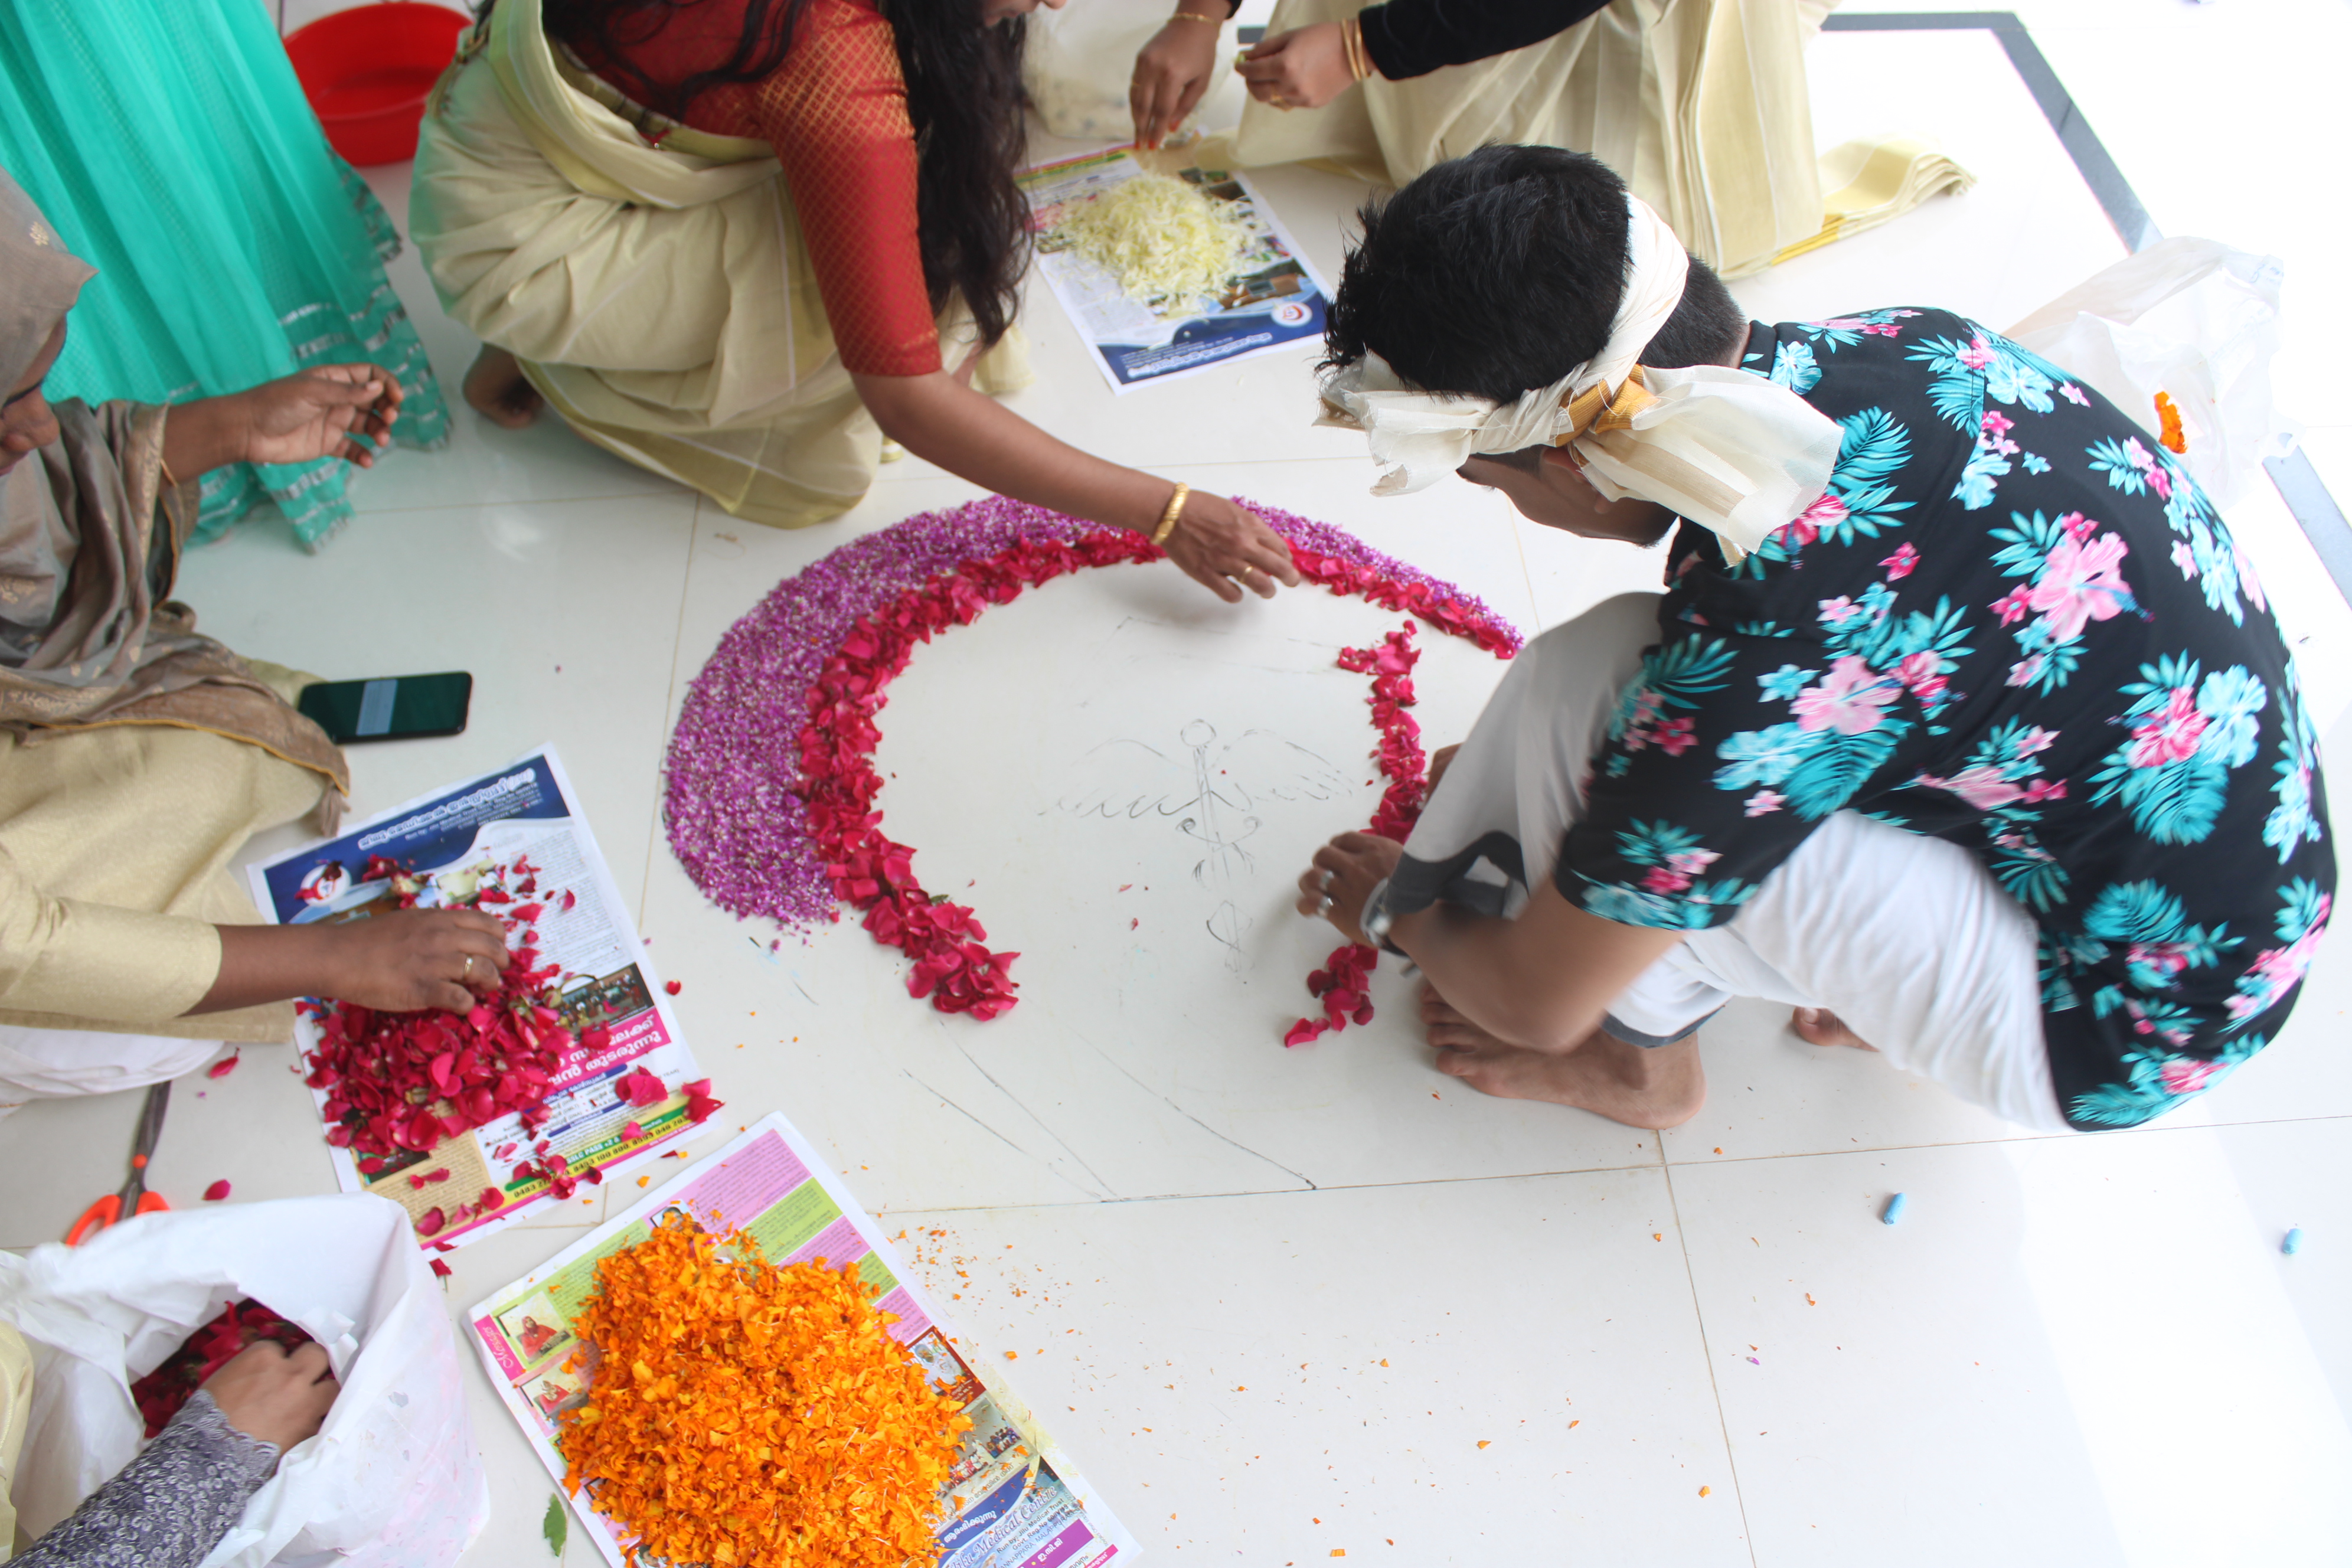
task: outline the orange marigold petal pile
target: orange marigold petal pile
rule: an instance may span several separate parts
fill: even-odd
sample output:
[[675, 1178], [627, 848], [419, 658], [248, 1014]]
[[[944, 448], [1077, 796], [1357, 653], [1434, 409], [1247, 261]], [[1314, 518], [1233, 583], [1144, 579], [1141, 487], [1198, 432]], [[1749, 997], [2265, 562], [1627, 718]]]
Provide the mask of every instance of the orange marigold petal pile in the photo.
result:
[[590, 1401], [561, 1417], [569, 1491], [587, 1486], [597, 1510], [634, 1539], [629, 1553], [681, 1564], [885, 1568], [937, 1563], [935, 1522], [959, 1436], [970, 1424], [886, 1331], [895, 1315], [878, 1310], [854, 1266], [838, 1271], [818, 1264], [771, 1266], [740, 1231], [716, 1237], [677, 1219], [598, 1264], [598, 1291], [573, 1326], [598, 1355]]

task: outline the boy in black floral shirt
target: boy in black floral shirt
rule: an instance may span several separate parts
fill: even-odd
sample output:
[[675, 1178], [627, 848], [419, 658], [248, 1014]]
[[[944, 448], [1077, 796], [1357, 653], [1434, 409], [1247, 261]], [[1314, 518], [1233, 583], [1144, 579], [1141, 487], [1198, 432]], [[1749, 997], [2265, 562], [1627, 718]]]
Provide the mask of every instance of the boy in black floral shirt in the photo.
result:
[[[1951, 312], [1905, 308], [1773, 327], [1746, 323], [1714, 276], [1644, 239], [1643, 213], [1601, 164], [1551, 149], [1491, 148], [1423, 175], [1367, 220], [1332, 312], [1333, 414], [1367, 430], [1397, 489], [1449, 461], [1539, 522], [1642, 544], [1675, 531], [1664, 595], [1614, 599], [1529, 646], [1451, 765], [1406, 849], [1352, 834], [1318, 853], [1300, 906], [1410, 954], [1430, 979], [1423, 1005], [1443, 1068], [1491, 1093], [1554, 1100], [1649, 1127], [1687, 1119], [1705, 1092], [1692, 1034], [1731, 994], [1794, 1002], [1800, 1033], [1818, 1043], [1870, 1044], [2018, 1123], [2088, 1129], [2137, 1124], [2202, 1089], [2277, 1035], [2327, 920], [2335, 880], [2314, 735], [2288, 653], [2250, 563], [2174, 455], [2067, 373]], [[1802, 452], [1823, 430], [1835, 440], [1825, 475]], [[1762, 509], [1776, 470], [1796, 482]]]

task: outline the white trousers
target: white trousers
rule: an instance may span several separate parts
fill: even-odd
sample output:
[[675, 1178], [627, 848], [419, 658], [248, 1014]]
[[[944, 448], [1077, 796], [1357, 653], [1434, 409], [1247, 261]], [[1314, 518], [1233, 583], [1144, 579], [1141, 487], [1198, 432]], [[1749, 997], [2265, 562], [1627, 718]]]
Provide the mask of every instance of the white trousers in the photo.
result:
[[223, 1042], [93, 1031], [48, 1029], [0, 1025], [0, 1119], [31, 1100], [111, 1092], [177, 1078], [207, 1063], [223, 1049]]
[[[1603, 1027], [1635, 1045], [1663, 1046], [1687, 1037], [1727, 1001], [1738, 995], [1831, 1009], [1895, 1066], [1934, 1079], [1969, 1101], [2024, 1127], [2064, 1131], [2042, 1038], [2035, 922], [1966, 849], [1848, 812], [1832, 814], [1727, 924], [1691, 934], [1615, 1000]], [[1516, 915], [1528, 886], [1550, 876], [1566, 830], [1586, 809], [1580, 784], [1624, 682], [1638, 674], [1643, 647], [1659, 640], [1656, 595], [1613, 597], [1533, 641], [1513, 663], [1423, 813], [1394, 885], [1402, 908], [1418, 908], [1434, 896], [1491, 913]]]

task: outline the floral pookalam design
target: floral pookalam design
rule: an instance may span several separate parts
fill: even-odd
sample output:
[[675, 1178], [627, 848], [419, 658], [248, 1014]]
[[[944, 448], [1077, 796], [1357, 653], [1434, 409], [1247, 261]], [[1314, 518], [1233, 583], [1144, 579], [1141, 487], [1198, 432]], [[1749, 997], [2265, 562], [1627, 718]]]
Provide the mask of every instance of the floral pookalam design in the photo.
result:
[[2208, 500], [2169, 450], [2058, 367], [1965, 319], [1937, 310], [1880, 310], [1753, 331], [1742, 364], [1801, 395], [1841, 426], [1840, 452], [1824, 495], [1734, 565], [1688, 525], [1672, 545], [1659, 642], [1621, 697], [1586, 779], [1591, 814], [1571, 831], [1560, 870], [1562, 889], [1591, 913], [1660, 929], [1699, 929], [1728, 921], [1821, 819], [1845, 809], [1965, 846], [2040, 927], [2045, 1037], [2060, 1102], [2077, 1127], [2131, 1125], [2180, 1102], [2274, 1039], [2307, 969], [2335, 886], [2315, 730], [2255, 574]]

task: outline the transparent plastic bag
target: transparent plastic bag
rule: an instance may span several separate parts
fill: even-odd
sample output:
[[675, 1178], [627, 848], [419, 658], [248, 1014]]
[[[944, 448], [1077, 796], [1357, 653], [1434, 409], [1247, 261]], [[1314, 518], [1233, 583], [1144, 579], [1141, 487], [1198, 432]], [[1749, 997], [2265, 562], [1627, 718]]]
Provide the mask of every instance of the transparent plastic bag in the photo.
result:
[[2283, 261], [2234, 250], [2218, 241], [2181, 237], [2165, 240], [2105, 269], [2019, 321], [2006, 335], [2093, 386], [2153, 433], [2161, 434], [2156, 394], [2165, 393], [2179, 412], [2187, 445], [2179, 458], [2217, 506], [2228, 510], [2261, 475], [2261, 460], [2292, 449], [2297, 428], [2274, 410], [2269, 363], [2278, 347]]

